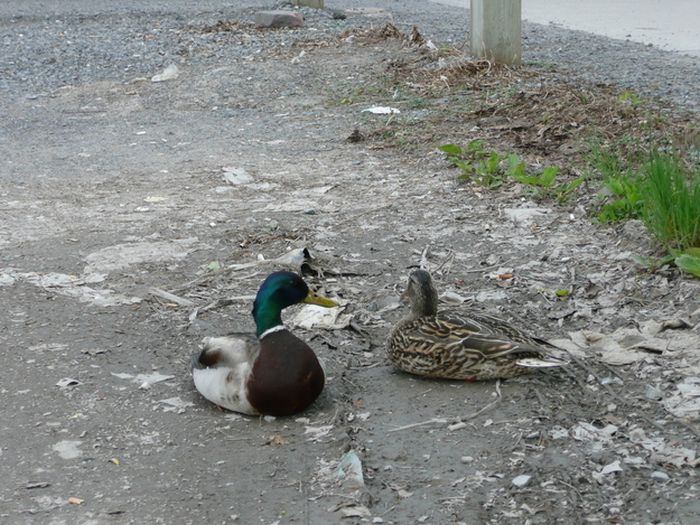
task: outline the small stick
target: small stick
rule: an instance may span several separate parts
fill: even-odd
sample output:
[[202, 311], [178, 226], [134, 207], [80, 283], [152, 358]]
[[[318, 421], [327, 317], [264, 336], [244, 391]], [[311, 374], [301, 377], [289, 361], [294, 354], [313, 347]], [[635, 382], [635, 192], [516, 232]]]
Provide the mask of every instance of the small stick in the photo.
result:
[[[497, 399], [488, 404], [473, 414], [459, 418], [459, 422], [465, 422], [475, 418], [490, 409], [501, 401], [502, 397], [500, 386], [500, 378], [496, 383], [496, 387]], [[395, 432], [432, 424], [447, 424], [449, 420], [442, 418], [435, 418], [425, 421], [402, 426], [394, 429], [388, 430], [388, 432]]]
[[442, 418], [434, 418], [429, 420], [421, 422], [406, 425], [392, 429], [388, 430], [388, 432], [396, 432], [427, 425], [434, 424], [446, 424], [449, 420]]
[[460, 422], [465, 422], [474, 419], [485, 412], [493, 407], [501, 401], [502, 397], [500, 386], [500, 378], [496, 383], [496, 387], [497, 399], [486, 405], [476, 412], [470, 415], [460, 418]]
[[426, 245], [421, 254], [420, 269], [424, 270], [428, 270], [428, 263], [429, 245]]
[[176, 304], [180, 306], [190, 307], [194, 305], [194, 302], [190, 300], [176, 295], [156, 287], [152, 287], [148, 290], [150, 294], [161, 298], [165, 300]]

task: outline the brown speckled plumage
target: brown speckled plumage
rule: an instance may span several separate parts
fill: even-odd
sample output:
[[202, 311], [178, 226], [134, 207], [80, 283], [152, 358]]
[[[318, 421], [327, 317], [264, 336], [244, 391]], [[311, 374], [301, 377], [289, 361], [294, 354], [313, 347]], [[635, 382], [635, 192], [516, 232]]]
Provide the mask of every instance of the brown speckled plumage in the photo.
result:
[[437, 311], [437, 293], [427, 272], [418, 269], [411, 274], [405, 295], [411, 302], [411, 313], [395, 325], [387, 341], [387, 355], [394, 365], [403, 371], [422, 376], [473, 381], [511, 377], [531, 372], [534, 368], [560, 366], [566, 362], [554, 356], [547, 345], [510, 325], [504, 320], [480, 313], [456, 311]]

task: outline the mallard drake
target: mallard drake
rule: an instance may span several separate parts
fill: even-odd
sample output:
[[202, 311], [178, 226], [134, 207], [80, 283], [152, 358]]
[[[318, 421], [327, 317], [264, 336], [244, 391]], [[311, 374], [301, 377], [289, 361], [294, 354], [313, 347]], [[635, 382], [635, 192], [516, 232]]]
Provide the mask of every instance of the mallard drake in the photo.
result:
[[563, 366], [567, 361], [555, 356], [546, 343], [528, 335], [501, 319], [480, 313], [458, 311], [438, 311], [438, 296], [429, 273], [423, 270], [415, 270], [410, 275], [407, 288], [402, 297], [410, 302], [411, 312], [394, 326], [387, 341], [387, 354], [392, 363], [403, 371], [422, 376], [473, 381], [512, 377], [530, 372], [536, 368]]
[[313, 350], [303, 341], [286, 329], [281, 319], [281, 313], [284, 308], [299, 303], [308, 303], [328, 307], [338, 306], [335, 301], [313, 293], [299, 275], [293, 272], [281, 271], [270, 274], [261, 285], [255, 299], [252, 313], [256, 326], [256, 337], [246, 334], [234, 334], [229, 336], [204, 338], [204, 348], [193, 357], [192, 372], [195, 387], [206, 399], [224, 408], [244, 414], [282, 416], [301, 412], [311, 404], [322, 391], [325, 379], [324, 372]]

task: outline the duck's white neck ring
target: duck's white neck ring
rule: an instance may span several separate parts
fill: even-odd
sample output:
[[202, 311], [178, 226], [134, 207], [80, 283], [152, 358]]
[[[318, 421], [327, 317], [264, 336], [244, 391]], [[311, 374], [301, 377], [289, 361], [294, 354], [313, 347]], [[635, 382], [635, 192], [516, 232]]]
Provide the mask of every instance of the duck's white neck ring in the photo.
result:
[[283, 324], [281, 324], [268, 329], [262, 333], [259, 337], [259, 339], [262, 339], [268, 335], [272, 333], [277, 332], [283, 330], [287, 329], [286, 328]]

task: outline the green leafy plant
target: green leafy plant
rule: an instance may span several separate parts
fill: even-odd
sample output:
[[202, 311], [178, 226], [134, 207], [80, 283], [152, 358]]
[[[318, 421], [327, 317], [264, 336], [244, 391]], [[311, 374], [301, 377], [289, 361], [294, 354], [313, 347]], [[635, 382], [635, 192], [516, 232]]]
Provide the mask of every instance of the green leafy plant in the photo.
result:
[[682, 270], [700, 278], [700, 171], [686, 172], [677, 156], [655, 152], [638, 168], [626, 167], [618, 156], [594, 151], [594, 164], [604, 176], [603, 184], [611, 198], [599, 209], [598, 218], [601, 222], [616, 222], [636, 218], [641, 219], [651, 234], [658, 239], [669, 254], [661, 258], [637, 258], [637, 262], [651, 269], [656, 269], [666, 264], [673, 263]]
[[513, 153], [504, 156], [495, 151], [488, 150], [482, 140], [473, 140], [464, 148], [455, 144], [445, 144], [438, 148], [447, 154], [448, 160], [463, 172], [457, 179], [462, 182], [472, 181], [486, 187], [493, 188], [499, 187], [508, 179], [513, 179], [521, 183], [535, 188], [535, 195], [539, 198], [555, 198], [563, 204], [584, 181], [584, 176], [565, 183], [555, 183], [561, 168], [555, 167], [548, 167], [536, 175], [527, 175], [527, 164], [517, 155]]
[[613, 198], [603, 205], [598, 214], [598, 220], [603, 223], [613, 223], [631, 219], [640, 218], [642, 213], [643, 208], [641, 184], [641, 180], [635, 176], [624, 174], [616, 176], [605, 177], [604, 184]]
[[516, 180], [520, 183], [541, 188], [551, 188], [554, 184], [557, 175], [560, 171], [558, 167], [547, 167], [538, 175], [531, 176], [529, 175], [515, 175]]
[[516, 164], [510, 163], [512, 176], [516, 180], [521, 183], [535, 188], [537, 197], [542, 199], [547, 198], [555, 198], [560, 204], [564, 204], [571, 196], [585, 181], [585, 177], [582, 176], [570, 181], [557, 183], [557, 177], [560, 172], [560, 168], [555, 166], [546, 167], [537, 175], [527, 175], [524, 168], [524, 164]]
[[504, 178], [501, 174], [500, 164], [503, 159], [497, 152], [491, 152], [488, 157], [478, 162], [475, 167], [475, 172], [477, 176], [477, 180], [480, 185], [491, 188], [495, 188], [503, 184]]
[[642, 100], [637, 94], [630, 90], [625, 90], [619, 97], [621, 102], [629, 103], [631, 106], [635, 107], [641, 104]]
[[697, 277], [700, 277], [700, 255], [693, 255], [689, 253], [683, 253], [675, 257], [674, 262], [678, 268]]
[[503, 184], [504, 180], [500, 166], [503, 159], [501, 155], [494, 151], [488, 151], [485, 147], [484, 142], [480, 140], [473, 140], [464, 148], [455, 144], [446, 144], [439, 147], [439, 149], [447, 154], [448, 159], [455, 167], [459, 168], [463, 173], [457, 178], [461, 182], [473, 181], [479, 184], [490, 188], [494, 188]]
[[518, 155], [514, 154], [507, 155], [507, 165], [506, 174], [511, 177], [517, 179], [526, 176], [527, 172], [527, 166]]
[[558, 185], [556, 189], [556, 196], [559, 203], [563, 204], [568, 201], [572, 194], [585, 182], [586, 178], [585, 176], [581, 176], [568, 182]]
[[642, 207], [642, 199], [640, 186], [641, 182], [639, 175], [635, 173], [627, 160], [614, 148], [604, 148], [598, 144], [594, 144], [591, 149], [590, 162], [592, 167], [602, 176], [604, 192], [600, 194], [600, 198], [606, 201], [600, 208], [597, 217], [601, 223], [613, 223], [641, 217]]

